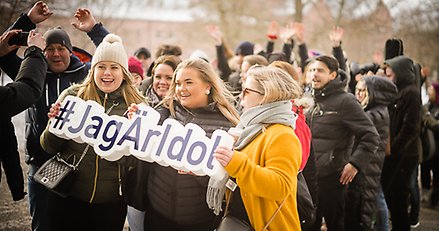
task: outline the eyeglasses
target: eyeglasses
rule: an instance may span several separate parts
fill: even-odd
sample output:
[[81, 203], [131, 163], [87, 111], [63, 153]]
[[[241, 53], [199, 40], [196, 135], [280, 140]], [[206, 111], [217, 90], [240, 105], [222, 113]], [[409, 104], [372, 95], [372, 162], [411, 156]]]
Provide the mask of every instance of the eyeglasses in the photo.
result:
[[264, 95], [263, 93], [257, 90], [252, 89], [250, 88], [246, 88], [246, 87], [242, 89], [242, 93], [241, 93], [243, 98], [250, 92], [256, 93], [260, 95]]

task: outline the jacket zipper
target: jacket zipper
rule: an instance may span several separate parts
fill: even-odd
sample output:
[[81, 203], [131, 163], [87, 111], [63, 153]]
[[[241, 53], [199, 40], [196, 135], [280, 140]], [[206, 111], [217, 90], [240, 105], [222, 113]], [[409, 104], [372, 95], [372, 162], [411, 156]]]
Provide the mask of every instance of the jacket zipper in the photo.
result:
[[[96, 155], [95, 168], [95, 174], [93, 186], [93, 190], [89, 203], [92, 203], [96, 192], [98, 176], [99, 172], [99, 157], [100, 156]], [[118, 164], [118, 175], [119, 191], [119, 195], [121, 195], [121, 183], [120, 164]], [[117, 101], [113, 101], [113, 103], [111, 107], [106, 111], [106, 114], [109, 114], [113, 108], [119, 104]], [[104, 101], [103, 103], [104, 109], [107, 102], [108, 97], [108, 93], [105, 93]]]

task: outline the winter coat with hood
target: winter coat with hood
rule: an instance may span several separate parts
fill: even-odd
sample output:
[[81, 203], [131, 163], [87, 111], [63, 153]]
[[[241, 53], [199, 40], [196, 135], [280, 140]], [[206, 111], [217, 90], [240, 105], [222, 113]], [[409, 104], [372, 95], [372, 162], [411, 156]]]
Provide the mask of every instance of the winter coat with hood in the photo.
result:
[[[362, 175], [362, 182], [357, 182], [363, 185], [361, 192], [362, 195], [360, 220], [364, 227], [373, 228], [373, 221], [376, 210], [376, 201], [378, 190], [381, 185], [380, 181], [381, 177], [381, 173], [385, 156], [385, 150], [388, 142], [389, 134], [390, 116], [389, 118], [388, 106], [396, 99], [397, 89], [395, 85], [388, 78], [377, 76], [367, 76], [362, 78], [365, 82], [367, 90], [369, 96], [369, 100], [365, 109], [367, 115], [371, 120], [377, 130], [380, 137], [378, 149], [368, 165], [363, 170], [360, 174]], [[353, 183], [357, 183], [354, 179]]]
[[[43, 93], [36, 103], [29, 108], [26, 113], [26, 129], [25, 133], [26, 139], [26, 162], [29, 163], [31, 162], [39, 166], [43, 164], [50, 156], [41, 148], [39, 140], [40, 135], [47, 125], [48, 119], [47, 114], [51, 106], [57, 99], [61, 92], [70, 86], [74, 83], [80, 83], [86, 76], [90, 68], [90, 64], [81, 62], [78, 57], [72, 53], [70, 57], [70, 64], [64, 72], [60, 73], [54, 73], [48, 68], [43, 89]], [[16, 54], [15, 50], [1, 58], [0, 67], [10, 76], [16, 76], [22, 60]], [[96, 24], [91, 31], [87, 33], [97, 47], [101, 43], [103, 39], [109, 32], [104, 28], [102, 24]], [[29, 31], [37, 27], [26, 14], [22, 14], [12, 26], [10, 29], [21, 29], [24, 31]]]
[[391, 153], [389, 159], [398, 161], [406, 158], [414, 158], [418, 157], [421, 150], [420, 130], [421, 124], [421, 110], [422, 104], [419, 90], [416, 84], [413, 61], [409, 58], [404, 56], [399, 56], [385, 61], [385, 63], [390, 66], [395, 74], [395, 78], [394, 82], [397, 86], [398, 92], [395, 102], [389, 106], [390, 120]]
[[[367, 116], [356, 99], [353, 95], [344, 91], [346, 84], [346, 74], [340, 69], [339, 74], [335, 79], [330, 81], [323, 89], [318, 90], [314, 90], [315, 105], [310, 111], [307, 116], [311, 129], [313, 135], [312, 144], [317, 164], [318, 174], [318, 179], [333, 174], [340, 174], [346, 164], [351, 163], [354, 167], [360, 171], [369, 164], [371, 157], [375, 155], [379, 142], [379, 137], [377, 132], [371, 121]], [[352, 151], [355, 136], [359, 141], [356, 149]]]

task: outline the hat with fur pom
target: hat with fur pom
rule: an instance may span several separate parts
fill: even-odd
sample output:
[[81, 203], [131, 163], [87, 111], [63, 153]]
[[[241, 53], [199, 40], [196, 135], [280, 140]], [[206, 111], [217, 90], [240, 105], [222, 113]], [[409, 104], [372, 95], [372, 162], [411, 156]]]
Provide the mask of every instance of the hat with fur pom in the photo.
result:
[[122, 39], [118, 36], [114, 34], [108, 34], [99, 45], [96, 50], [92, 59], [91, 67], [94, 67], [98, 63], [102, 61], [109, 61], [114, 62], [119, 64], [128, 71], [128, 60], [126, 52], [124, 47], [122, 43]]

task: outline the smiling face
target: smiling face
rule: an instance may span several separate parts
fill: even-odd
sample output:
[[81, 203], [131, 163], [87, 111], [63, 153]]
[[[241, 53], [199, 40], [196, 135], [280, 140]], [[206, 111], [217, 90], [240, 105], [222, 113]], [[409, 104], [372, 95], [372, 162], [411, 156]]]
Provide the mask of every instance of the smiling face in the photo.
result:
[[70, 63], [70, 57], [71, 53], [70, 52], [66, 47], [62, 45], [57, 43], [53, 43], [53, 44], [48, 45], [44, 51], [44, 54], [48, 64], [49, 69], [53, 72], [56, 73], [61, 73], [65, 71], [68, 67]]
[[176, 86], [175, 87], [175, 92], [180, 103], [185, 107], [191, 109], [200, 108], [208, 105], [208, 94], [206, 94], [207, 89], [210, 91], [211, 86], [206, 82], [202, 79], [199, 72], [191, 68], [182, 68], [177, 71], [175, 81]]
[[113, 92], [118, 89], [121, 85], [124, 79], [123, 71], [121, 66], [117, 63], [109, 61], [104, 61], [97, 63], [94, 68], [94, 80], [98, 88], [102, 91], [106, 93], [110, 93]]
[[323, 62], [319, 61], [314, 61], [311, 65], [310, 63], [309, 71], [308, 75], [309, 74], [312, 79], [312, 87], [315, 89], [319, 90], [324, 88], [330, 81], [335, 79], [337, 75], [336, 71], [331, 72], [327, 65]]
[[171, 66], [170, 66], [166, 64], [158, 64], [154, 70], [153, 83], [153, 89], [157, 94], [160, 98], [163, 98], [168, 92], [170, 85], [171, 85], [174, 71]]

